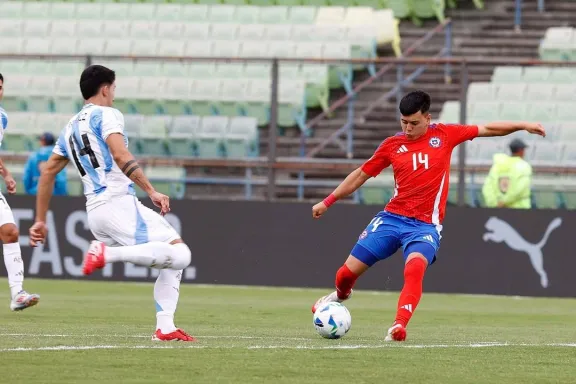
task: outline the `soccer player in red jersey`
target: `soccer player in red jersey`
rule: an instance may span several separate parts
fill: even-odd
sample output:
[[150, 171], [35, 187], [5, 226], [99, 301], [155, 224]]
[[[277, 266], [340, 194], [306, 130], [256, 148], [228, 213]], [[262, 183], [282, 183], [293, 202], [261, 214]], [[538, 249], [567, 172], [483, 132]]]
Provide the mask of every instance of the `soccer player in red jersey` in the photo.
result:
[[479, 137], [503, 136], [522, 130], [545, 137], [545, 130], [540, 124], [521, 122], [497, 122], [478, 126], [470, 125], [430, 124], [430, 95], [421, 91], [415, 91], [404, 96], [400, 103], [402, 132], [384, 140], [370, 159], [347, 176], [345, 180], [325, 199], [313, 207], [313, 218], [319, 218], [338, 200], [351, 194], [359, 188], [371, 177], [375, 177], [384, 169], [392, 165], [395, 181], [394, 195], [383, 210], [376, 215], [361, 234], [351, 253], [336, 275], [336, 291], [319, 299], [312, 308], [313, 313], [320, 306], [329, 302], [341, 302], [349, 298], [357, 278], [378, 261], [386, 259], [402, 247], [405, 262], [404, 285], [399, 298], [395, 321], [388, 331], [385, 340], [404, 341], [406, 337], [406, 327], [422, 296], [422, 284], [426, 268], [435, 262], [440, 243], [442, 226], [449, 187], [449, 175], [451, 155], [454, 148], [462, 142]]

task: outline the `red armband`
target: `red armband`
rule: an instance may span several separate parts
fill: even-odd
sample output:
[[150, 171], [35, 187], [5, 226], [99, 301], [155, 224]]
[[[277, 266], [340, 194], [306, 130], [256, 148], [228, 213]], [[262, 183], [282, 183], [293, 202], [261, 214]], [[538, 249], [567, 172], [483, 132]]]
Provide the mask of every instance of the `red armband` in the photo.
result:
[[324, 203], [326, 207], [329, 207], [334, 204], [337, 200], [337, 198], [331, 193], [330, 195], [323, 200], [323, 204]]

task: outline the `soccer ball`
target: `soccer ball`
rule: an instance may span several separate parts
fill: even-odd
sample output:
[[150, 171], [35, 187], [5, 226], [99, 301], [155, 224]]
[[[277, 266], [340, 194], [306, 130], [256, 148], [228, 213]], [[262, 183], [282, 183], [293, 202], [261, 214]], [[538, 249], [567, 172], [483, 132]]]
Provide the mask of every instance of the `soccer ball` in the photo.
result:
[[314, 326], [319, 335], [328, 339], [338, 339], [345, 335], [351, 328], [351, 316], [349, 311], [343, 304], [336, 302], [332, 302], [318, 308], [314, 314], [313, 319]]

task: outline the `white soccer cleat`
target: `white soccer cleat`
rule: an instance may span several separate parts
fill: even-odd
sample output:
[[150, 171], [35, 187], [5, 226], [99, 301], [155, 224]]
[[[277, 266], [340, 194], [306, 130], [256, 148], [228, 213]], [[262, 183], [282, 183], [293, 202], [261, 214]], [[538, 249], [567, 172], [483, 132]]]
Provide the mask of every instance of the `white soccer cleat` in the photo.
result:
[[395, 324], [390, 328], [389, 328], [386, 336], [385, 339], [386, 342], [395, 341], [405, 341], [407, 334], [405, 327], [401, 324]]
[[20, 311], [35, 305], [39, 302], [40, 296], [36, 294], [30, 294], [23, 290], [22, 290], [13, 298], [10, 304], [10, 309], [13, 311]]
[[312, 313], [316, 312], [317, 308], [331, 302], [336, 302], [340, 303], [344, 301], [349, 299], [352, 295], [352, 290], [351, 292], [346, 299], [340, 299], [338, 296], [336, 290], [328, 295], [322, 297], [316, 301], [312, 308]]

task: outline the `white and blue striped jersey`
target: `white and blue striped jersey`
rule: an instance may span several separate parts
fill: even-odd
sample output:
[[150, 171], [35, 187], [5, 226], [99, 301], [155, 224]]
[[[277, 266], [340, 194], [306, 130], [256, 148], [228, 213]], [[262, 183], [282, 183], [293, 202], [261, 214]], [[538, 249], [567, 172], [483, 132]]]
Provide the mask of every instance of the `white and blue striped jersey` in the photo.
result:
[[[124, 134], [124, 119], [122, 113], [115, 108], [86, 104], [78, 114], [73, 117], [62, 131], [54, 148], [53, 152], [70, 160], [75, 166], [83, 182], [84, 193], [87, 199], [86, 208], [90, 210], [105, 203], [113, 196], [135, 195], [133, 184], [124, 174], [114, 161], [106, 141], [110, 134], [117, 133]], [[129, 140], [124, 136], [126, 147]]]
[[0, 108], [0, 146], [1, 146], [3, 139], [5, 130], [7, 129], [8, 123], [8, 116], [5, 110], [1, 107]]

